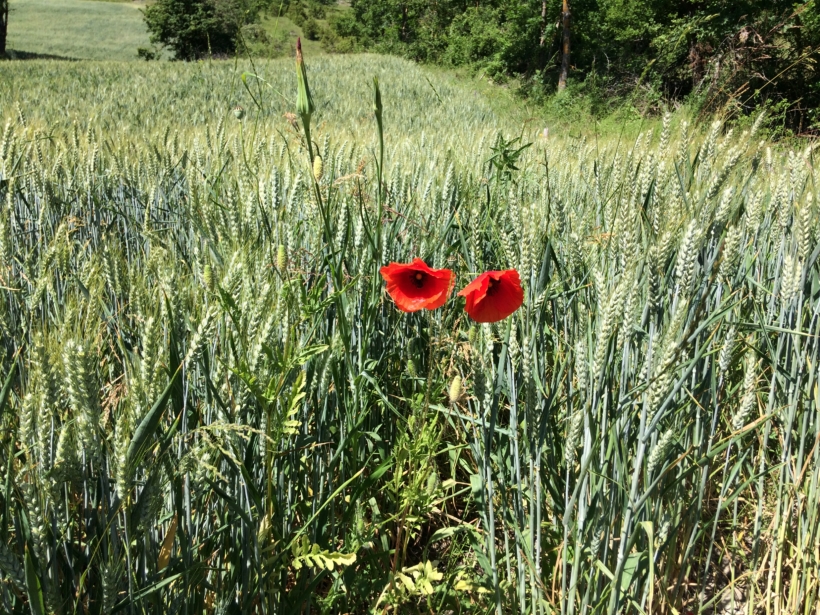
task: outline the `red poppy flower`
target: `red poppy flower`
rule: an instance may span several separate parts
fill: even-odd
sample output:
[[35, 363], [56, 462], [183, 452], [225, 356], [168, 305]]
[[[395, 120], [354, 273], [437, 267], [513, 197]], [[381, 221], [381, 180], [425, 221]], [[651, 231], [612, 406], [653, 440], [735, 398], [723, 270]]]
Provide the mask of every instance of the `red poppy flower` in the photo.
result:
[[507, 317], [517, 310], [523, 303], [524, 294], [520, 284], [520, 277], [515, 269], [500, 271], [491, 271], [483, 273], [457, 294], [466, 298], [465, 310], [472, 319], [478, 322], [497, 322]]
[[392, 263], [380, 269], [380, 273], [385, 280], [387, 292], [392, 298], [399, 309], [406, 312], [413, 312], [423, 309], [436, 309], [444, 304], [454, 285], [454, 279], [453, 272], [448, 269], [433, 269], [429, 267], [419, 258], [414, 258], [410, 264]]

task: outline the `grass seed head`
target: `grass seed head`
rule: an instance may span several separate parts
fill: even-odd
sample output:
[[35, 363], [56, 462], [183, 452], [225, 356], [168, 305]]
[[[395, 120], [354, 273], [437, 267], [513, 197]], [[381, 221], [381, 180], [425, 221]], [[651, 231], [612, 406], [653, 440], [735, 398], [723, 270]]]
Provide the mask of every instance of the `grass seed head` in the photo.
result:
[[324, 170], [322, 157], [320, 155], [316, 155], [313, 161], [313, 171], [314, 177], [317, 183], [320, 182], [323, 176], [323, 172]]
[[448, 393], [449, 401], [451, 405], [455, 405], [460, 399], [462, 395], [462, 380], [460, 375], [456, 375], [451, 382]]

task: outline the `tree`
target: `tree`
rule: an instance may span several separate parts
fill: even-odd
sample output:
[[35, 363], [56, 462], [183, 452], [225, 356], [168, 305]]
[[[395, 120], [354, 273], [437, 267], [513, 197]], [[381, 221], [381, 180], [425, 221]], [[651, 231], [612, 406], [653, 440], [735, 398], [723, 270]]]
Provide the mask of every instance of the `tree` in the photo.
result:
[[558, 86], [559, 91], [565, 89], [570, 63], [570, 10], [568, 0], [563, 0], [562, 23], [562, 58]]
[[9, 0], [0, 0], [0, 58], [4, 57], [6, 52], [7, 33], [9, 10]]
[[176, 59], [187, 60], [214, 54], [229, 54], [234, 52], [241, 27], [247, 23], [252, 23], [258, 15], [258, 5], [250, 0], [158, 0], [144, 10], [144, 17], [152, 43], [161, 45], [172, 50]]
[[544, 47], [546, 41], [547, 31], [547, 7], [548, 5], [547, 0], [542, 0], [541, 7], [541, 31], [539, 39], [539, 46]]
[[[541, 16], [541, 0], [436, 0], [351, 0], [351, 9], [336, 24], [337, 32], [343, 36], [355, 36], [363, 47], [374, 51], [400, 54], [419, 61], [456, 65], [468, 65], [481, 69], [489, 76], [502, 78], [506, 75], [518, 73], [527, 74], [543, 69], [551, 53], [549, 39], [541, 46], [538, 41], [545, 35], [545, 17]], [[539, 8], [533, 10], [536, 1]]]

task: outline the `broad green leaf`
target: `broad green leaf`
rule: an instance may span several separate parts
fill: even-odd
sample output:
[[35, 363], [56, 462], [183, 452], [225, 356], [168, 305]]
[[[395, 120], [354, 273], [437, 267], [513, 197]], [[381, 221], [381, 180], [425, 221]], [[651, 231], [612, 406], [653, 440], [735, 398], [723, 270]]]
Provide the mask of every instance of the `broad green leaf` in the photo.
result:
[[176, 370], [165, 389], [141, 422], [135, 431], [126, 453], [126, 467], [133, 471], [139, 463], [144, 452], [149, 439], [156, 431], [176, 383], [181, 376], [182, 372], [181, 367]]
[[25, 545], [25, 579], [30, 608], [32, 615], [46, 615], [43, 592], [41, 582], [36, 570], [36, 567], [28, 545]]

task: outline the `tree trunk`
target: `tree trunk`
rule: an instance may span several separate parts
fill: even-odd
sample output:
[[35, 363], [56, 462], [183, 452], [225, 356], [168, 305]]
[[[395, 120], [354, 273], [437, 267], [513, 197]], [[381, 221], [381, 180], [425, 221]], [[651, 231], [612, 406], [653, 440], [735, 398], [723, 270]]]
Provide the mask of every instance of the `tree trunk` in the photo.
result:
[[0, 58], [5, 57], [6, 49], [9, 8], [9, 0], [0, 0]]
[[568, 0], [563, 0], [562, 25], [563, 30], [562, 45], [562, 55], [561, 70], [559, 78], [558, 88], [559, 92], [565, 88], [570, 64], [570, 9]]
[[547, 0], [542, 0], [541, 15], [541, 32], [539, 44], [540, 47], [544, 47], [545, 43], [546, 35], [547, 23], [546, 19], [547, 13]]

